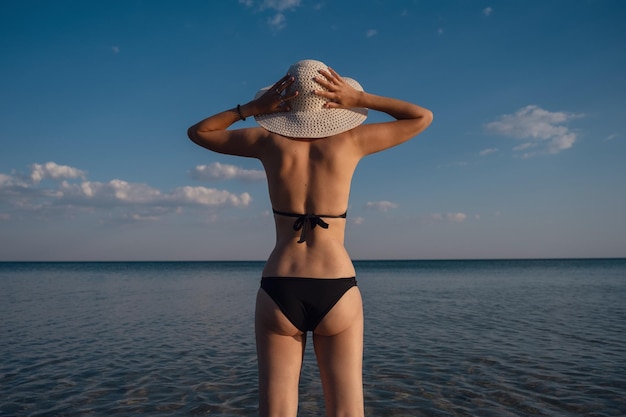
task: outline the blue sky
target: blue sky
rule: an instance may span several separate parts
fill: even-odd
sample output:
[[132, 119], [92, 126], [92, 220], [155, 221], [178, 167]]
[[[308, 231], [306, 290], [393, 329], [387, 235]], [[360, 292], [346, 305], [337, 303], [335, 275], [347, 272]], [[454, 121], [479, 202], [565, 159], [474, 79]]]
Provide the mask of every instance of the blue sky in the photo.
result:
[[[417, 259], [586, 257], [626, 257], [626, 4], [621, 1], [309, 1], [305, 0], [195, 1], [3, 1], [0, 7], [0, 260], [167, 260], [264, 259], [273, 247], [274, 231], [264, 176], [259, 161], [213, 154], [187, 140], [186, 128], [207, 116], [250, 100], [258, 90], [280, 78], [294, 61], [310, 58], [324, 61], [342, 74], [357, 79], [368, 92], [409, 100], [432, 110], [436, 119], [426, 132], [406, 144], [362, 160], [354, 177], [347, 229], [347, 246], [354, 259], [412, 258]], [[387, 120], [387, 116], [371, 112], [368, 121]], [[250, 119], [236, 127], [254, 126]]]

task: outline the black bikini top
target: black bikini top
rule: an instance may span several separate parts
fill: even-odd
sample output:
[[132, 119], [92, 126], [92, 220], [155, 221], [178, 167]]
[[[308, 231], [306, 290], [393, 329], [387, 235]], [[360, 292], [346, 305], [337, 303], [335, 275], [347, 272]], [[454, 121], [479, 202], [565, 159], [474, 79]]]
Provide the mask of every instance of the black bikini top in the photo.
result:
[[304, 214], [293, 213], [283, 212], [272, 209], [274, 214], [288, 217], [292, 217], [296, 218], [293, 225], [293, 229], [297, 231], [302, 230], [300, 238], [298, 243], [303, 243], [306, 239], [306, 228], [305, 226], [308, 220], [311, 229], [314, 229], [318, 225], [326, 230], [330, 225], [321, 219], [326, 218], [347, 218], [347, 211], [340, 215], [326, 215]]

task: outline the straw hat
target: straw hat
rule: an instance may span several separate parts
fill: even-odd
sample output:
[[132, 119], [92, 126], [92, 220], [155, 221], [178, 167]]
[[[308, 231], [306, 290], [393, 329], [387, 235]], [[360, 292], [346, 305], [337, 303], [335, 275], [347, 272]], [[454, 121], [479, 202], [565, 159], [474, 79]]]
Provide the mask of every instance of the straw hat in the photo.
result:
[[[269, 131], [290, 137], [322, 138], [349, 130], [363, 123], [367, 117], [367, 108], [327, 109], [322, 107], [327, 100], [314, 94], [313, 90], [324, 89], [321, 85], [314, 81], [313, 77], [320, 77], [319, 70], [329, 68], [324, 63], [314, 60], [303, 60], [297, 62], [290, 67], [288, 73], [295, 77], [295, 81], [286, 91], [286, 95], [290, 95], [295, 90], [299, 92], [298, 96], [289, 101], [290, 111], [259, 115], [255, 116], [256, 121], [263, 127]], [[350, 78], [342, 77], [347, 83], [359, 91], [363, 91], [361, 85], [356, 81]], [[272, 87], [268, 86], [258, 92], [255, 98], [259, 97]]]

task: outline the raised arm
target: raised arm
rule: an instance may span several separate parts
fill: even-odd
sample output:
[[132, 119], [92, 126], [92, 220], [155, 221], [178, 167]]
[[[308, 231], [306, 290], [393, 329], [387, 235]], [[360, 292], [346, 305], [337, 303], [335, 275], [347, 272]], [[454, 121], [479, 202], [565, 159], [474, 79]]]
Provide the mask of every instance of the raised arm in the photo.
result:
[[226, 154], [250, 157], [258, 157], [260, 150], [260, 141], [266, 133], [265, 129], [257, 128], [226, 130], [234, 123], [252, 116], [277, 112], [289, 111], [288, 101], [296, 96], [297, 92], [289, 96], [282, 96], [284, 90], [294, 82], [293, 78], [288, 74], [272, 86], [268, 91], [258, 98], [246, 104], [218, 113], [199, 122], [188, 129], [188, 136], [194, 143], [213, 151]]
[[331, 108], [341, 108], [362, 107], [386, 113], [397, 120], [391, 122], [360, 125], [354, 129], [354, 136], [364, 156], [373, 153], [395, 146], [408, 140], [419, 134], [429, 126], [434, 118], [431, 111], [415, 104], [401, 100], [387, 97], [379, 96], [355, 89], [348, 84], [333, 70], [329, 67], [328, 71], [319, 71], [322, 76], [315, 79], [328, 91], [319, 90], [314, 93], [329, 100], [324, 107]]

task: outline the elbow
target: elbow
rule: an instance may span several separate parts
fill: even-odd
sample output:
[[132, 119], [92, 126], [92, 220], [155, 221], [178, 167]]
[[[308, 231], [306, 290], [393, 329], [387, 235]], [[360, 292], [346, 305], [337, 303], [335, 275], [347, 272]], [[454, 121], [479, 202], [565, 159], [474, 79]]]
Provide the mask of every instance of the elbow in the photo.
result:
[[419, 128], [419, 132], [420, 132], [428, 128], [431, 124], [433, 120], [433, 112], [427, 109], [424, 109], [422, 114], [420, 118]]
[[199, 143], [197, 141], [197, 130], [195, 125], [187, 129], [187, 135], [190, 140], [195, 143]]
[[220, 142], [216, 139], [215, 135], [210, 134], [216, 132], [209, 132], [203, 131], [198, 128], [198, 125], [194, 125], [187, 130], [187, 135], [190, 140], [197, 145], [204, 148], [215, 151]]
[[433, 112], [429, 110], [425, 109], [424, 108], [424, 113], [422, 117], [427, 128], [432, 122], [433, 120]]
[[422, 109], [421, 114], [413, 120], [410, 135], [412, 137], [414, 137], [421, 133], [428, 128], [431, 124], [433, 120], [433, 114], [430, 110]]

